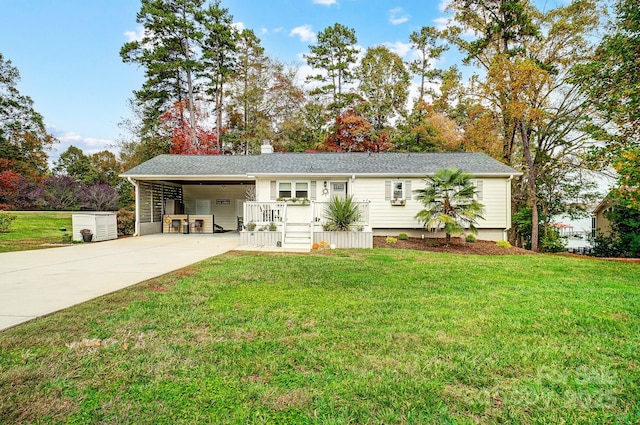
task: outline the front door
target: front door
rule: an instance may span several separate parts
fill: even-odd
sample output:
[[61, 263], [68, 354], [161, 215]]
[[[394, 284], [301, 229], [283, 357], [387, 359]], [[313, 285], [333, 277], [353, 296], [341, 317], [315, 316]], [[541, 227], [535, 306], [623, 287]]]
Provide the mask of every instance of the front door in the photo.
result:
[[330, 195], [332, 199], [335, 195], [336, 196], [341, 199], [345, 199], [347, 195], [347, 182], [331, 182], [330, 191]]

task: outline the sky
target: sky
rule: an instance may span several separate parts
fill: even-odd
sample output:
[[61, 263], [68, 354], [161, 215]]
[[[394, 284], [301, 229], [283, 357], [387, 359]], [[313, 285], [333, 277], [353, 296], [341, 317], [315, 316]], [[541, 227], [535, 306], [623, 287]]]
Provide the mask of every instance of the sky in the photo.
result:
[[[122, 44], [141, 35], [141, 27], [135, 20], [141, 4], [135, 0], [0, 0], [0, 53], [19, 70], [21, 77], [18, 87], [21, 93], [33, 98], [35, 110], [42, 114], [50, 132], [60, 141], [49, 154], [52, 162], [72, 144], [88, 154], [107, 149], [118, 152], [114, 144], [122, 132], [118, 124], [130, 115], [129, 104], [133, 91], [140, 88], [144, 80], [144, 72], [137, 65], [123, 63], [119, 54]], [[442, 0], [222, 0], [221, 5], [229, 10], [237, 27], [253, 29], [261, 41], [267, 55], [287, 63], [304, 64], [303, 54], [308, 52], [308, 46], [315, 43], [317, 33], [337, 22], [354, 29], [360, 46], [364, 48], [384, 44], [406, 59], [410, 59], [409, 35], [423, 26], [442, 26], [447, 19]], [[445, 54], [437, 67], [446, 68], [460, 59], [453, 52]], [[301, 72], [307, 72], [302, 65]]]

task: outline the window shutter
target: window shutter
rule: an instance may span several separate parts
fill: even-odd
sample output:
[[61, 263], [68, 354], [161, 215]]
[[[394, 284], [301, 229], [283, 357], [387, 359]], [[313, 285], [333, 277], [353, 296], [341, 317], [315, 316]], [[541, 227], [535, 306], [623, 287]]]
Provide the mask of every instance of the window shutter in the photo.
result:
[[405, 199], [410, 200], [412, 199], [412, 193], [411, 180], [406, 180], [404, 184], [404, 189]]
[[391, 181], [385, 181], [385, 200], [391, 200]]
[[316, 200], [316, 181], [311, 181], [310, 185], [309, 198], [311, 200]]
[[270, 184], [270, 199], [273, 200], [277, 199], [277, 190], [276, 181], [271, 181]]
[[481, 201], [483, 200], [483, 180], [475, 180], [476, 192], [476, 200]]

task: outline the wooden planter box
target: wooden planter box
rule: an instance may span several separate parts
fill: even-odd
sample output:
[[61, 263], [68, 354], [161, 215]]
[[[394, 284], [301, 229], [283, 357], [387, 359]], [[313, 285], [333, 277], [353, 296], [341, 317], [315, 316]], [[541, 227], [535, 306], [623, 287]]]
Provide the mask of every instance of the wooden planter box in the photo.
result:
[[278, 242], [282, 243], [282, 232], [278, 231], [247, 231], [245, 230], [240, 232], [240, 245], [250, 247], [278, 247]]

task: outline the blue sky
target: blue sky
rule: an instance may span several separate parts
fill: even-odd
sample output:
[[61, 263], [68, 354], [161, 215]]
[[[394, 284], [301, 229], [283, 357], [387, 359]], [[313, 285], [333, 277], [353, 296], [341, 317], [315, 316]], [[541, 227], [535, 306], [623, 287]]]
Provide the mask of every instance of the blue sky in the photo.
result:
[[[123, 63], [119, 55], [120, 47], [140, 29], [135, 20], [141, 3], [134, 0], [0, 0], [0, 52], [19, 69], [21, 76], [19, 89], [34, 100], [36, 110], [42, 114], [52, 133], [61, 141], [50, 154], [52, 161], [72, 143], [87, 153], [105, 149], [116, 140], [121, 132], [117, 123], [129, 115], [128, 100], [143, 82], [143, 73], [137, 66]], [[355, 29], [359, 45], [365, 48], [385, 43], [401, 52], [406, 52], [409, 34], [425, 25], [434, 25], [443, 14], [439, 9], [439, 0], [222, 0], [222, 6], [228, 8], [238, 25], [253, 29], [261, 39], [268, 55], [288, 63], [304, 61], [301, 56], [314, 41], [313, 36], [328, 26], [337, 22]]]
[[[34, 100], [36, 110], [42, 114], [52, 133], [61, 141], [50, 154], [52, 161], [71, 144], [89, 153], [109, 148], [121, 132], [117, 124], [129, 114], [128, 101], [143, 82], [143, 72], [135, 65], [122, 63], [118, 52], [126, 41], [140, 33], [140, 26], [134, 21], [141, 4], [135, 0], [0, 0], [0, 52], [18, 68], [21, 74], [20, 91]], [[267, 55], [288, 63], [303, 62], [302, 54], [308, 52], [308, 45], [313, 44], [316, 33], [337, 22], [355, 29], [359, 45], [364, 48], [385, 44], [408, 59], [408, 36], [423, 26], [440, 26], [444, 17], [441, 0], [222, 0], [222, 6], [228, 8], [238, 26], [253, 29], [261, 39]], [[438, 67], [447, 67], [453, 64], [454, 53], [448, 53]]]

